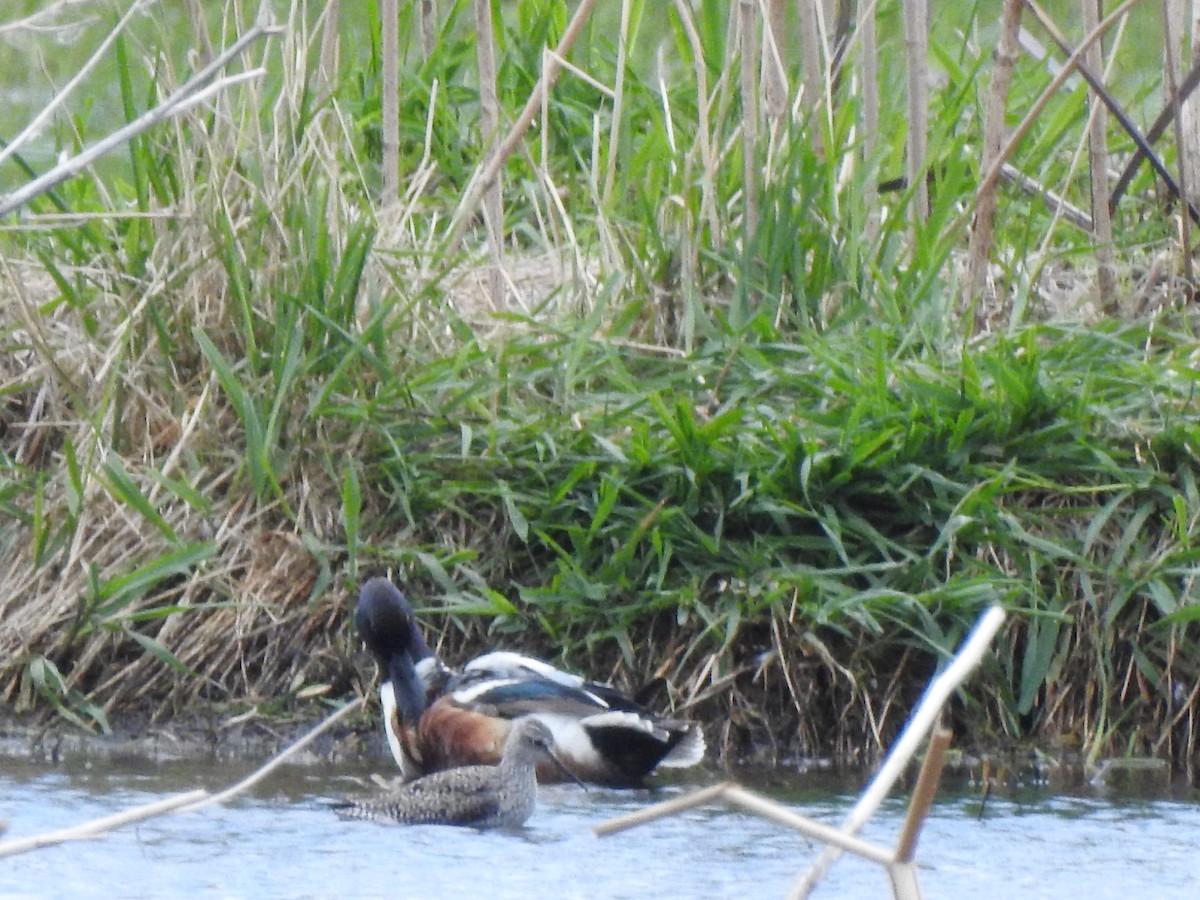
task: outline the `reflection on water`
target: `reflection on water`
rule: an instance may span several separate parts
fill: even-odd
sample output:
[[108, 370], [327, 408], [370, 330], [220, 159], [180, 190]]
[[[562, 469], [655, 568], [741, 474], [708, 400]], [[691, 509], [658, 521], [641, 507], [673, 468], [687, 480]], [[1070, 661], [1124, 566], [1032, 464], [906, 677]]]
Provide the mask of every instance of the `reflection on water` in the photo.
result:
[[[330, 812], [325, 801], [360, 790], [350, 767], [298, 766], [286, 769], [231, 805], [153, 819], [94, 841], [70, 843], [0, 860], [0, 898], [206, 897], [520, 898], [783, 897], [817, 852], [804, 838], [756, 817], [715, 806], [602, 839], [592, 836], [592, 825], [688, 788], [672, 785], [653, 794], [560, 786], [542, 789], [540, 806], [527, 827], [515, 833], [343, 822]], [[981, 819], [978, 795], [946, 793], [930, 814], [919, 849], [922, 887], [927, 898], [987, 897], [1188, 898], [1200, 897], [1200, 807], [1193, 802], [1101, 795], [1067, 796], [1033, 792], [990, 801]], [[251, 766], [95, 762], [88, 766], [54, 768], [0, 760], [0, 818], [9, 822], [8, 839], [71, 825], [198, 786], [216, 789], [233, 782]], [[755, 785], [812, 817], [837, 825], [856, 798], [853, 787], [810, 776], [784, 783], [776, 776]], [[835, 866], [818, 897], [877, 898], [889, 896], [883, 873], [871, 864], [847, 858]], [[887, 804], [863, 834], [881, 844], [893, 844], [905, 809], [900, 797]]]

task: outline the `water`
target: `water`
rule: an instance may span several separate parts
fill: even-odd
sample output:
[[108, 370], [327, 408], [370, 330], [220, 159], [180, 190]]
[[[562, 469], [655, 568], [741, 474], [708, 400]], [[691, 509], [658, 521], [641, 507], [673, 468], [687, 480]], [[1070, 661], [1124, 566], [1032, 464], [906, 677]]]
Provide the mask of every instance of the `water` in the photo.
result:
[[[314, 765], [286, 768], [227, 806], [161, 817], [111, 833], [104, 839], [70, 843], [0, 859], [0, 898], [389, 898], [520, 898], [781, 898], [818, 852], [805, 838], [761, 819], [716, 805], [605, 838], [592, 835], [594, 824], [691, 788], [671, 785], [655, 793], [556, 786], [542, 790], [539, 808], [525, 829], [512, 833], [339, 821], [326, 801], [362, 790], [354, 779], [367, 771], [350, 766]], [[919, 844], [920, 882], [927, 898], [1194, 898], [1200, 895], [1200, 806], [1191, 801], [1092, 793], [1073, 796], [1028, 790], [1017, 796], [990, 799], [982, 819], [978, 794], [945, 792], [932, 811]], [[0, 760], [0, 818], [10, 822], [6, 840], [64, 827], [200, 786], [218, 790], [252, 769], [251, 765], [93, 761], [58, 767]], [[774, 777], [763, 791], [810, 817], [836, 825], [855, 801], [856, 792], [828, 779]], [[845, 857], [816, 895], [847, 900], [889, 897], [885, 876], [875, 865]], [[890, 846], [899, 830], [905, 800], [890, 800], [864, 832], [866, 838]]]

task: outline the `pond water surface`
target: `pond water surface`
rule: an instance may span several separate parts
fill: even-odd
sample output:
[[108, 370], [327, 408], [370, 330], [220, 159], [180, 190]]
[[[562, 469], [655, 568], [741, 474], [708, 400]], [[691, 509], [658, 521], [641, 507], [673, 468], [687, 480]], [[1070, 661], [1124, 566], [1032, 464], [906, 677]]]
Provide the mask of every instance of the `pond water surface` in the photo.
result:
[[[358, 782], [370, 769], [355, 765], [312, 764], [287, 767], [227, 805], [152, 819], [91, 841], [68, 843], [0, 859], [0, 900], [16, 898], [461, 898], [782, 898], [819, 850], [795, 833], [748, 814], [715, 805], [604, 838], [592, 834], [593, 825], [709, 782], [666, 785], [653, 792], [544, 787], [536, 814], [522, 831], [485, 833], [444, 827], [407, 827], [337, 819], [327, 801], [364, 790]], [[982, 814], [979, 794], [964, 787], [955, 794], [952, 778], [931, 812], [917, 852], [925, 898], [1200, 898], [1200, 806], [1194, 800], [1086, 790], [1073, 796], [1030, 788], [989, 800]], [[65, 827], [198, 787], [219, 790], [255, 768], [250, 764], [113, 762], [106, 760], [59, 765], [0, 759], [0, 819], [8, 822], [7, 840]], [[819, 775], [788, 777], [775, 770], [768, 779], [749, 776], [744, 781], [805, 815], [837, 825], [855, 802], [859, 784]], [[844, 856], [814, 896], [848, 899], [890, 897], [884, 873], [871, 864]], [[888, 802], [862, 834], [880, 844], [894, 845], [907, 800], [901, 795]]]

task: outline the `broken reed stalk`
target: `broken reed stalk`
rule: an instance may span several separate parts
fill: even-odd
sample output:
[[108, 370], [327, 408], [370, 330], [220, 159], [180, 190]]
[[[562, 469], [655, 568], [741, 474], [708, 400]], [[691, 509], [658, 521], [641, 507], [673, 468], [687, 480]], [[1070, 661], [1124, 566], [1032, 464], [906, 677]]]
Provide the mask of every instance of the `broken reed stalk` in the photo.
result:
[[1075, 206], [1063, 197], [1033, 179], [1007, 162], [1002, 168], [1001, 179], [1013, 185], [1029, 196], [1040, 198], [1050, 212], [1090, 234], [1094, 231], [1092, 217], [1085, 211]]
[[610, 819], [593, 827], [593, 832], [598, 836], [602, 837], [622, 831], [653, 821], [673, 815], [688, 809], [704, 805], [721, 797], [735, 783], [731, 782], [723, 782], [685, 795], [645, 807], [628, 814]]
[[[1012, 75], [1019, 50], [1018, 37], [1023, 0], [1005, 0], [1001, 16], [1000, 36], [994, 55], [993, 73], [984, 115], [984, 129], [982, 166], [986, 171], [1000, 158], [1005, 132], [1005, 114]], [[990, 185], [981, 185], [976, 197], [975, 215], [971, 224], [965, 275], [960, 298], [960, 310], [965, 313], [973, 308], [973, 331], [979, 331], [983, 324], [982, 295], [993, 238], [998, 183], [995, 179]]]
[[[1096, 281], [1100, 307], [1105, 314], [1111, 315], [1117, 313], [1116, 288], [1112, 227], [1109, 200], [1107, 133], [1107, 108], [1098, 94], [1092, 93], [1090, 97], [1091, 110], [1087, 121], [1092, 211], [1094, 227], [1094, 249], [1097, 265]], [[1099, 23], [1099, 10], [1096, 0], [1080, 0], [1084, 31], [1092, 31]], [[1086, 67], [1095, 73], [1102, 73], [1104, 69], [1102, 43], [1098, 41], [1090, 46], [1086, 54]]]
[[220, 793], [211, 796], [206, 790], [198, 789], [173, 796], [75, 826], [0, 844], [0, 858], [68, 841], [94, 838], [122, 826], [172, 812], [200, 810], [210, 805], [225, 802], [256, 784], [338, 722], [363, 705], [363, 697], [358, 697], [335, 710], [320, 723], [253, 773]]
[[931, 809], [945, 761], [945, 756], [952, 739], [952, 734], [948, 729], [938, 728], [931, 736], [924, 761], [911, 797], [904, 824], [896, 846], [894, 857], [896, 862], [907, 863], [913, 860], [922, 827]]
[[337, 709], [316, 726], [265, 764], [245, 778], [225, 790], [185, 807], [185, 811], [198, 810], [214, 804], [224, 803], [258, 783], [287, 760], [301, 751], [315, 739], [351, 713], [359, 709], [364, 703], [364, 697], [358, 697]]
[[928, 73], [929, 33], [927, 0], [904, 0], [904, 26], [907, 55], [907, 107], [908, 111], [907, 168], [909, 189], [913, 191], [914, 225], [927, 221], [930, 210], [929, 191], [925, 173], [928, 142]]
[[523, 109], [507, 134], [484, 159], [470, 180], [448, 226], [445, 247], [447, 255], [456, 254], [468, 220], [478, 206], [486, 189], [496, 177], [531, 125], [544, 99], [548, 96], [560, 73], [562, 67], [554, 60], [567, 57], [595, 5], [596, 0], [583, 0], [577, 8], [552, 56], [542, 55], [545, 60], [542, 73]]
[[[992, 606], [979, 620], [945, 670], [931, 681], [881, 768], [842, 825], [841, 830], [852, 835], [866, 823], [886, 797], [937, 720], [946, 701], [976, 667], [1005, 619], [1005, 612], [1000, 606]], [[795, 885], [789, 896], [793, 900], [807, 897], [824, 876], [842, 851], [827, 846], [803, 878]]]
[[380, 0], [379, 10], [380, 14], [382, 66], [382, 122], [383, 182], [380, 209], [389, 209], [399, 201], [399, 52], [398, 42], [399, 20], [398, 0]]
[[131, 122], [0, 200], [0, 217], [17, 209], [76, 174], [102, 156], [144, 131], [172, 116], [181, 112], [213, 92], [263, 74], [265, 70], [258, 69], [221, 79], [206, 87], [207, 83], [226, 65], [241, 54], [252, 44], [259, 39], [284, 33], [281, 27], [256, 25], [173, 93], [163, 102]]
[[[494, 27], [490, 0], [474, 0], [477, 60], [479, 79], [483, 144], [490, 147], [499, 131], [500, 110], [498, 101]], [[488, 271], [488, 294], [494, 309], [501, 309], [504, 301], [503, 258], [504, 217], [502, 193], [502, 175], [500, 171], [487, 187], [483, 199], [483, 209], [490, 260]]]
[[5, 857], [71, 841], [94, 838], [120, 827], [188, 807], [207, 796], [207, 792], [201, 788], [142, 805], [114, 814], [66, 828], [0, 843], [0, 857]]

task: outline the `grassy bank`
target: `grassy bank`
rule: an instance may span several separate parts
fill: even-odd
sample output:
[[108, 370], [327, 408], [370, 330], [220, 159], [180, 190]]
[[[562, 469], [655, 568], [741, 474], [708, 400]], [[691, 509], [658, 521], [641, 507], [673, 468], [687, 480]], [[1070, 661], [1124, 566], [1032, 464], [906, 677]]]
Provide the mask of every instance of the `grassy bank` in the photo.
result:
[[[1170, 208], [1153, 204], [1151, 175], [1140, 175], [1117, 214], [1120, 311], [1101, 319], [1092, 283], [1092, 237], [1057, 218], [1042, 199], [1004, 190], [987, 292], [958, 299], [991, 51], [970, 22], [934, 22], [940, 88], [931, 103], [929, 217], [916, 218], [909, 193], [876, 192], [903, 168], [904, 109], [884, 109], [869, 153], [854, 92], [810, 115], [798, 101], [779, 112], [747, 112], [735, 10], [701, 2], [693, 18], [629, 5], [626, 68], [617, 68], [619, 16], [588, 27], [570, 57], [593, 81], [568, 71], [503, 174], [505, 295], [492, 295], [487, 228], [471, 209], [461, 247], [448, 234], [484, 149], [470, 8], [449, 3], [427, 61], [415, 20], [401, 28], [399, 198], [382, 208], [381, 42], [373, 5], [347, 9], [340, 30], [299, 6], [233, 67], [265, 69], [156, 126], [93, 169], [34, 200], [3, 235], [0, 388], [0, 694], [18, 709], [52, 709], [92, 727], [133, 708], [165, 716], [196, 705], [285, 709], [361, 691], [372, 670], [356, 651], [347, 616], [355, 583], [368, 573], [397, 571], [450, 660], [502, 643], [635, 688], [663, 675], [669, 687], [656, 701], [713, 723], [710, 742], [736, 755], [754, 742], [793, 752], [858, 756], [888, 744], [929, 675], [991, 602], [1012, 612], [993, 657], [953, 708], [961, 744], [1061, 743], [1091, 756], [1134, 753], [1194, 761], [1200, 676], [1196, 646], [1196, 340], [1174, 267]], [[524, 0], [503, 7], [497, 88], [503, 124], [515, 120], [575, 5]], [[113, 45], [121, 118], [131, 120], [183, 82], [196, 61], [167, 36], [179, 26], [151, 15]], [[1021, 151], [1021, 170], [1080, 205], [1088, 190], [1071, 166], [1087, 112], [1078, 87], [1056, 94]], [[883, 79], [900, 70], [901, 34], [890, 6], [880, 20]], [[1041, 62], [1022, 60], [1010, 104], [1021, 110], [1048, 81]], [[91, 142], [87, 122], [60, 116], [52, 133], [67, 150]], [[228, 10], [207, 32], [219, 47], [250, 26]], [[19, 156], [0, 169], [6, 191], [24, 182]]]

